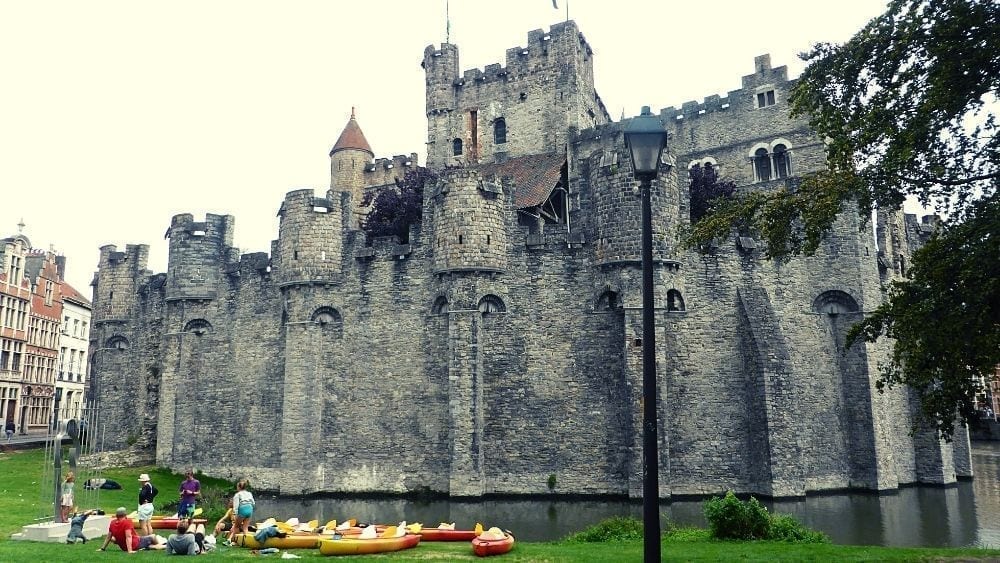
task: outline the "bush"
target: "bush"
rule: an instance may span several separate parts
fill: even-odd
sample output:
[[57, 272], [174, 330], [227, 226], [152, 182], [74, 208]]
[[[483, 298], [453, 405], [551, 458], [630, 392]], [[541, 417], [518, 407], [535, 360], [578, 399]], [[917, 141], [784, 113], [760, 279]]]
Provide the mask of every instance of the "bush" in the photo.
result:
[[746, 502], [741, 501], [729, 490], [723, 498], [713, 498], [705, 502], [704, 512], [709, 524], [713, 536], [722, 539], [737, 539], [744, 540], [767, 539], [771, 521], [768, 510], [752, 497]]
[[602, 521], [582, 531], [571, 535], [565, 539], [569, 542], [587, 543], [617, 541], [641, 541], [643, 537], [643, 523], [639, 519], [628, 517], [614, 517]]
[[770, 528], [768, 540], [801, 543], [830, 543], [829, 537], [822, 532], [812, 530], [804, 526], [793, 517], [788, 515], [780, 514], [776, 514], [771, 516]]

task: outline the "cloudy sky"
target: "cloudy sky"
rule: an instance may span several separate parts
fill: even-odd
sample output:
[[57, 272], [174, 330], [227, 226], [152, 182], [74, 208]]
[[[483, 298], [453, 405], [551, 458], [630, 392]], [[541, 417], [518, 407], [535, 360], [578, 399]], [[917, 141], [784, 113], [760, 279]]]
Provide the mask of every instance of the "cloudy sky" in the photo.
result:
[[[423, 162], [425, 131], [422, 49], [445, 41], [445, 0], [368, 0], [364, 2], [219, 0], [127, 1], [32, 0], [0, 2], [0, 237], [16, 233], [20, 220], [35, 248], [52, 248], [68, 257], [67, 280], [87, 296], [101, 245], [150, 244], [150, 269], [165, 271], [167, 245], [162, 237], [174, 213], [236, 215], [235, 243], [243, 252], [266, 251], [277, 232], [276, 212], [286, 191], [310, 186], [323, 193], [329, 186], [328, 152], [356, 105], [358, 120], [378, 158], [417, 151]], [[804, 68], [796, 55], [818, 41], [843, 42], [885, 8], [885, 0], [771, 0], [767, 1], [572, 0], [568, 10], [593, 48], [596, 86], [612, 116], [637, 114], [641, 106], [666, 107], [737, 89], [742, 75], [753, 73], [753, 57], [770, 52], [773, 66], [788, 65], [792, 77]], [[450, 0], [450, 40], [459, 47], [462, 70], [503, 62], [506, 48], [525, 45], [528, 32], [566, 19], [566, 0], [554, 10], [551, 0]]]

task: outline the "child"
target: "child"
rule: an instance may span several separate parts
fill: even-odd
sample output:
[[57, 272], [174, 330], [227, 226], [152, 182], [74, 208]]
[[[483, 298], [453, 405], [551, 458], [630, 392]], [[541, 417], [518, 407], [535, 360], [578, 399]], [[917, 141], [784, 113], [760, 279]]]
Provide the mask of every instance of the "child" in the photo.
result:
[[253, 496], [247, 489], [248, 483], [246, 479], [241, 479], [237, 484], [237, 491], [233, 498], [233, 508], [236, 513], [236, 522], [229, 534], [229, 542], [233, 541], [237, 533], [247, 533], [250, 520], [252, 516], [255, 504]]
[[74, 506], [74, 497], [73, 490], [75, 479], [74, 472], [69, 472], [66, 477], [62, 486], [60, 508], [60, 522], [67, 522], [69, 513], [70, 513]]
[[99, 511], [94, 509], [79, 513], [77, 508], [73, 506], [74, 514], [70, 522], [71, 526], [65, 542], [71, 544], [75, 544], [77, 539], [81, 539], [83, 543], [87, 543], [87, 539], [83, 533], [83, 528], [85, 520], [91, 515], [99, 513]]

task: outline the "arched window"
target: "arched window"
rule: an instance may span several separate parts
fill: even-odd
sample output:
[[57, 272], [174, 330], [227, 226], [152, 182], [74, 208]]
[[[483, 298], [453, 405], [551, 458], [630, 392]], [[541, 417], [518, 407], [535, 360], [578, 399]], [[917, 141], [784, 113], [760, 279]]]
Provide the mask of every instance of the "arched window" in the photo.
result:
[[431, 314], [438, 315], [444, 314], [448, 312], [448, 303], [447, 298], [443, 296], [439, 296], [434, 302], [431, 310]]
[[607, 290], [599, 297], [595, 311], [612, 311], [620, 309], [621, 305], [619, 296], [615, 291]]
[[462, 139], [456, 137], [453, 141], [453, 156], [461, 156], [463, 153], [463, 146]]
[[504, 118], [498, 118], [494, 124], [494, 144], [502, 144], [507, 142], [507, 130], [505, 120]]
[[506, 307], [502, 300], [498, 297], [494, 295], [485, 295], [479, 302], [478, 309], [483, 315], [494, 313], [502, 313], [506, 312]]
[[105, 348], [117, 350], [125, 350], [129, 348], [129, 341], [125, 337], [121, 336], [115, 336], [108, 339], [105, 344]]
[[683, 298], [680, 292], [675, 289], [670, 289], [667, 294], [667, 311], [686, 311]]
[[814, 312], [822, 314], [832, 315], [836, 315], [848, 313], [857, 313], [860, 309], [856, 301], [848, 294], [842, 291], [836, 290], [830, 290], [821, 294], [814, 300], [813, 307]]
[[203, 319], [193, 319], [186, 324], [184, 328], [184, 332], [195, 334], [197, 336], [201, 336], [209, 332], [211, 328], [211, 326], [209, 322]]
[[789, 154], [786, 145], [782, 144], [779, 144], [774, 146], [773, 153], [774, 169], [777, 178], [787, 178], [790, 174], [790, 167]]
[[339, 312], [335, 309], [331, 307], [321, 307], [315, 310], [311, 318], [311, 321], [322, 328], [340, 328], [342, 325], [342, 318]]
[[760, 182], [769, 181], [771, 178], [771, 173], [770, 156], [766, 148], [760, 148], [755, 151], [753, 158], [754, 171], [756, 181]]

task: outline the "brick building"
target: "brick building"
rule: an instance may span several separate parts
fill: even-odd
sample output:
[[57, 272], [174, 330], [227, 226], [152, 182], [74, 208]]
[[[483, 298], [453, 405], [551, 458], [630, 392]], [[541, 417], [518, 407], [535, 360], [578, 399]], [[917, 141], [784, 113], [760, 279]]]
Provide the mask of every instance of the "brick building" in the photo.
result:
[[[168, 226], [169, 260], [165, 274], [147, 270], [147, 245], [103, 246], [94, 284], [92, 346], [96, 351], [90, 389], [99, 398], [109, 445], [154, 447], [158, 463], [177, 468], [194, 464], [210, 475], [248, 475], [259, 487], [294, 493], [436, 491], [456, 495], [564, 493], [642, 495], [640, 205], [622, 132], [628, 121], [613, 122], [594, 87], [593, 51], [572, 20], [528, 33], [527, 45], [507, 49], [505, 63], [461, 72], [457, 45], [425, 48], [428, 165], [440, 178], [424, 188], [422, 218], [405, 240], [370, 238], [361, 230], [363, 194], [389, 188], [417, 161], [415, 155], [377, 159], [354, 113], [331, 151], [331, 188], [319, 196], [311, 189], [288, 192], [279, 206], [280, 227], [269, 252], [242, 253], [232, 245], [235, 217], [175, 215]], [[653, 187], [654, 271], [661, 497], [730, 490], [776, 496], [849, 488], [887, 490], [909, 483], [949, 483], [972, 474], [968, 437], [943, 444], [929, 427], [910, 432], [918, 403], [907, 389], [876, 390], [877, 364], [889, 357], [887, 342], [844, 348], [846, 330], [884, 300], [886, 283], [905, 274], [906, 259], [933, 229], [933, 222], [891, 210], [879, 211], [876, 237], [857, 214], [847, 209], [816, 256], [767, 261], [750, 233], [738, 233], [698, 251], [679, 247], [678, 232], [690, 223], [687, 168], [712, 165], [745, 190], [794, 188], [799, 175], [825, 166], [823, 145], [804, 119], [789, 118], [787, 100], [793, 81], [764, 54], [734, 91], [659, 111], [669, 136], [665, 165]], [[238, 420], [244, 433], [218, 433]]]
[[30, 241], [24, 236], [19, 234], [8, 238], [0, 239], [0, 414], [5, 422], [13, 421], [17, 426], [19, 432], [24, 432], [24, 423], [21, 417], [23, 365], [26, 352], [28, 336], [28, 318], [31, 301], [31, 284], [25, 272], [25, 259], [30, 247]]

